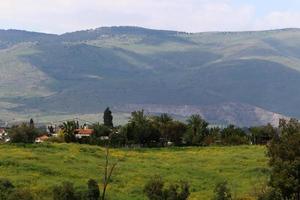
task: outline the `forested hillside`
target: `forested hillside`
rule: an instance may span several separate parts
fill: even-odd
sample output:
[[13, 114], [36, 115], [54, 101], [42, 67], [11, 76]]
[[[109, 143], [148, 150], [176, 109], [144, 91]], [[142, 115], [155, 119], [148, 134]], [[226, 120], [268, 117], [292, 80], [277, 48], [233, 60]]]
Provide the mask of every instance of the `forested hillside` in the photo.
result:
[[135, 27], [105, 27], [98, 29], [55, 35], [13, 30], [0, 30], [0, 112], [5, 120], [21, 117], [29, 113], [41, 116], [87, 114], [95, 114], [103, 111], [106, 106], [112, 106], [115, 112], [129, 112], [137, 108], [142, 108], [152, 113], [168, 112], [179, 117], [184, 117], [196, 112], [202, 115], [212, 123], [234, 123], [242, 126], [264, 124], [268, 122], [277, 123], [278, 118], [285, 116], [300, 117], [300, 112], [298, 108], [300, 103], [300, 30], [294, 29], [254, 32], [200, 33], [189, 33], [154, 30]]

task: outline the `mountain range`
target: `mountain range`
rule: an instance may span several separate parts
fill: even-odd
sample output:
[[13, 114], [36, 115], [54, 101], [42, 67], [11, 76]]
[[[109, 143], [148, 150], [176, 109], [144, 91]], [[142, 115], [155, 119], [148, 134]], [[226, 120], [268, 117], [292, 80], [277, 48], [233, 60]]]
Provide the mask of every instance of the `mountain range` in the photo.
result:
[[42, 118], [48, 116], [97, 114], [102, 112], [109, 105], [115, 113], [128, 113], [137, 109], [143, 109], [150, 113], [169, 113], [180, 118], [184, 118], [190, 114], [199, 113], [211, 123], [220, 124], [227, 124], [231, 123], [241, 126], [257, 125], [269, 123], [277, 124], [279, 118], [288, 117], [300, 118], [300, 68], [300, 29], [289, 29], [249, 32], [223, 32], [189, 33], [173, 31], [155, 30], [137, 27], [121, 27], [106, 27], [57, 35], [15, 30], [0, 30], [0, 117], [4, 120], [18, 120], [25, 116], [34, 116]]

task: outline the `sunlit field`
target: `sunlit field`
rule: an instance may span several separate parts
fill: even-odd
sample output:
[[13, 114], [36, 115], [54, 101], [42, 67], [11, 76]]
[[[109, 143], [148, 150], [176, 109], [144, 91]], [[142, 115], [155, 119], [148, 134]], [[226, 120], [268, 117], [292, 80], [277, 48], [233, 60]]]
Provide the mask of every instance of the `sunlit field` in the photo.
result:
[[[143, 188], [146, 182], [154, 175], [161, 175], [168, 182], [183, 180], [188, 181], [191, 187], [191, 194], [190, 199], [194, 200], [209, 199], [212, 197], [215, 184], [220, 181], [224, 180], [228, 180], [232, 189], [232, 193], [237, 197], [247, 199], [252, 199], [255, 190], [255, 186], [265, 181], [268, 175], [267, 158], [265, 155], [265, 147], [259, 146], [242, 146], [238, 147], [215, 147], [193, 148], [135, 149], [111, 149], [111, 162], [118, 161], [119, 162], [112, 178], [112, 183], [108, 189], [108, 195], [110, 200], [139, 200], [146, 199], [143, 193]], [[96, 179], [100, 182], [103, 174], [104, 158], [105, 153], [103, 148], [93, 146], [73, 144], [43, 144], [41, 145], [0, 145], [0, 177], [4, 177], [10, 179], [16, 186], [25, 187], [29, 187], [36, 194], [39, 199], [51, 199], [53, 186], [61, 183], [64, 181], [70, 181], [77, 187], [86, 187], [86, 182], [91, 178]]]

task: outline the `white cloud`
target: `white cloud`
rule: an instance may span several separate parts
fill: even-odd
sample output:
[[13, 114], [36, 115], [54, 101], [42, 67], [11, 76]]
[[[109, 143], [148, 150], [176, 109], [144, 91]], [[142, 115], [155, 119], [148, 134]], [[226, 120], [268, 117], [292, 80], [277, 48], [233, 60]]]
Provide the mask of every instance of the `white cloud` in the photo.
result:
[[300, 27], [300, 12], [282, 11], [273, 11], [266, 16], [261, 19], [258, 19], [256, 22], [256, 27], [259, 29], [271, 29], [290, 28], [295, 28]]
[[255, 7], [250, 5], [234, 5], [232, 0], [37, 0], [2, 0], [0, 3], [0, 28], [12, 28], [59, 33], [83, 29], [95, 28], [101, 26], [124, 25], [131, 25], [162, 29], [170, 29], [193, 32], [208, 31], [219, 31], [261, 29], [285, 26], [291, 26], [299, 24], [298, 20], [294, 20], [295, 15], [299, 20], [300, 13], [291, 14], [275, 12], [261, 19], [255, 18]]

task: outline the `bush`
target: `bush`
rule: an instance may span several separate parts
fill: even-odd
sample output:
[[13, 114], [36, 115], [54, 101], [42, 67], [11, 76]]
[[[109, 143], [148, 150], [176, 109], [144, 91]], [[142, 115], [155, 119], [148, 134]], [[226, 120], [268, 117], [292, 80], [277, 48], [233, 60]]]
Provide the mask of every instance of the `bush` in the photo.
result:
[[189, 184], [187, 182], [183, 182], [183, 181], [179, 183], [181, 184], [171, 184], [168, 189], [167, 188], [164, 192], [164, 199], [169, 200], [187, 200], [190, 194], [189, 189]]
[[34, 198], [30, 190], [26, 189], [15, 189], [9, 196], [7, 199], [8, 200], [33, 200]]
[[155, 176], [145, 185], [144, 192], [147, 196], [149, 200], [187, 200], [190, 194], [189, 189], [189, 184], [186, 182], [182, 181], [178, 184], [179, 183], [174, 183], [170, 184], [168, 188], [164, 190], [164, 182], [160, 176]]
[[61, 186], [56, 186], [53, 190], [53, 200], [75, 200], [77, 199], [76, 194], [76, 192], [72, 183], [68, 182], [63, 182]]
[[51, 137], [47, 140], [48, 142], [57, 143], [65, 143], [64, 137], [59, 136], [57, 137]]
[[259, 195], [257, 199], [260, 200], [280, 200], [284, 199], [280, 193], [280, 191], [277, 191], [273, 189], [270, 189], [264, 192], [265, 193], [259, 194]]
[[92, 179], [89, 180], [87, 186], [88, 184], [87, 199], [90, 200], [98, 200], [100, 196], [99, 186], [97, 182], [98, 181], [96, 181]]
[[150, 200], [163, 200], [163, 192], [164, 182], [160, 176], [155, 176], [146, 184], [144, 188], [144, 192], [148, 198]]
[[9, 195], [13, 192], [14, 186], [9, 180], [5, 179], [0, 179], [0, 199], [2, 200], [7, 199]]
[[213, 199], [214, 200], [232, 200], [232, 197], [230, 189], [229, 190], [227, 181], [223, 181], [223, 182], [218, 183], [215, 188], [214, 193], [215, 191], [215, 195]]

